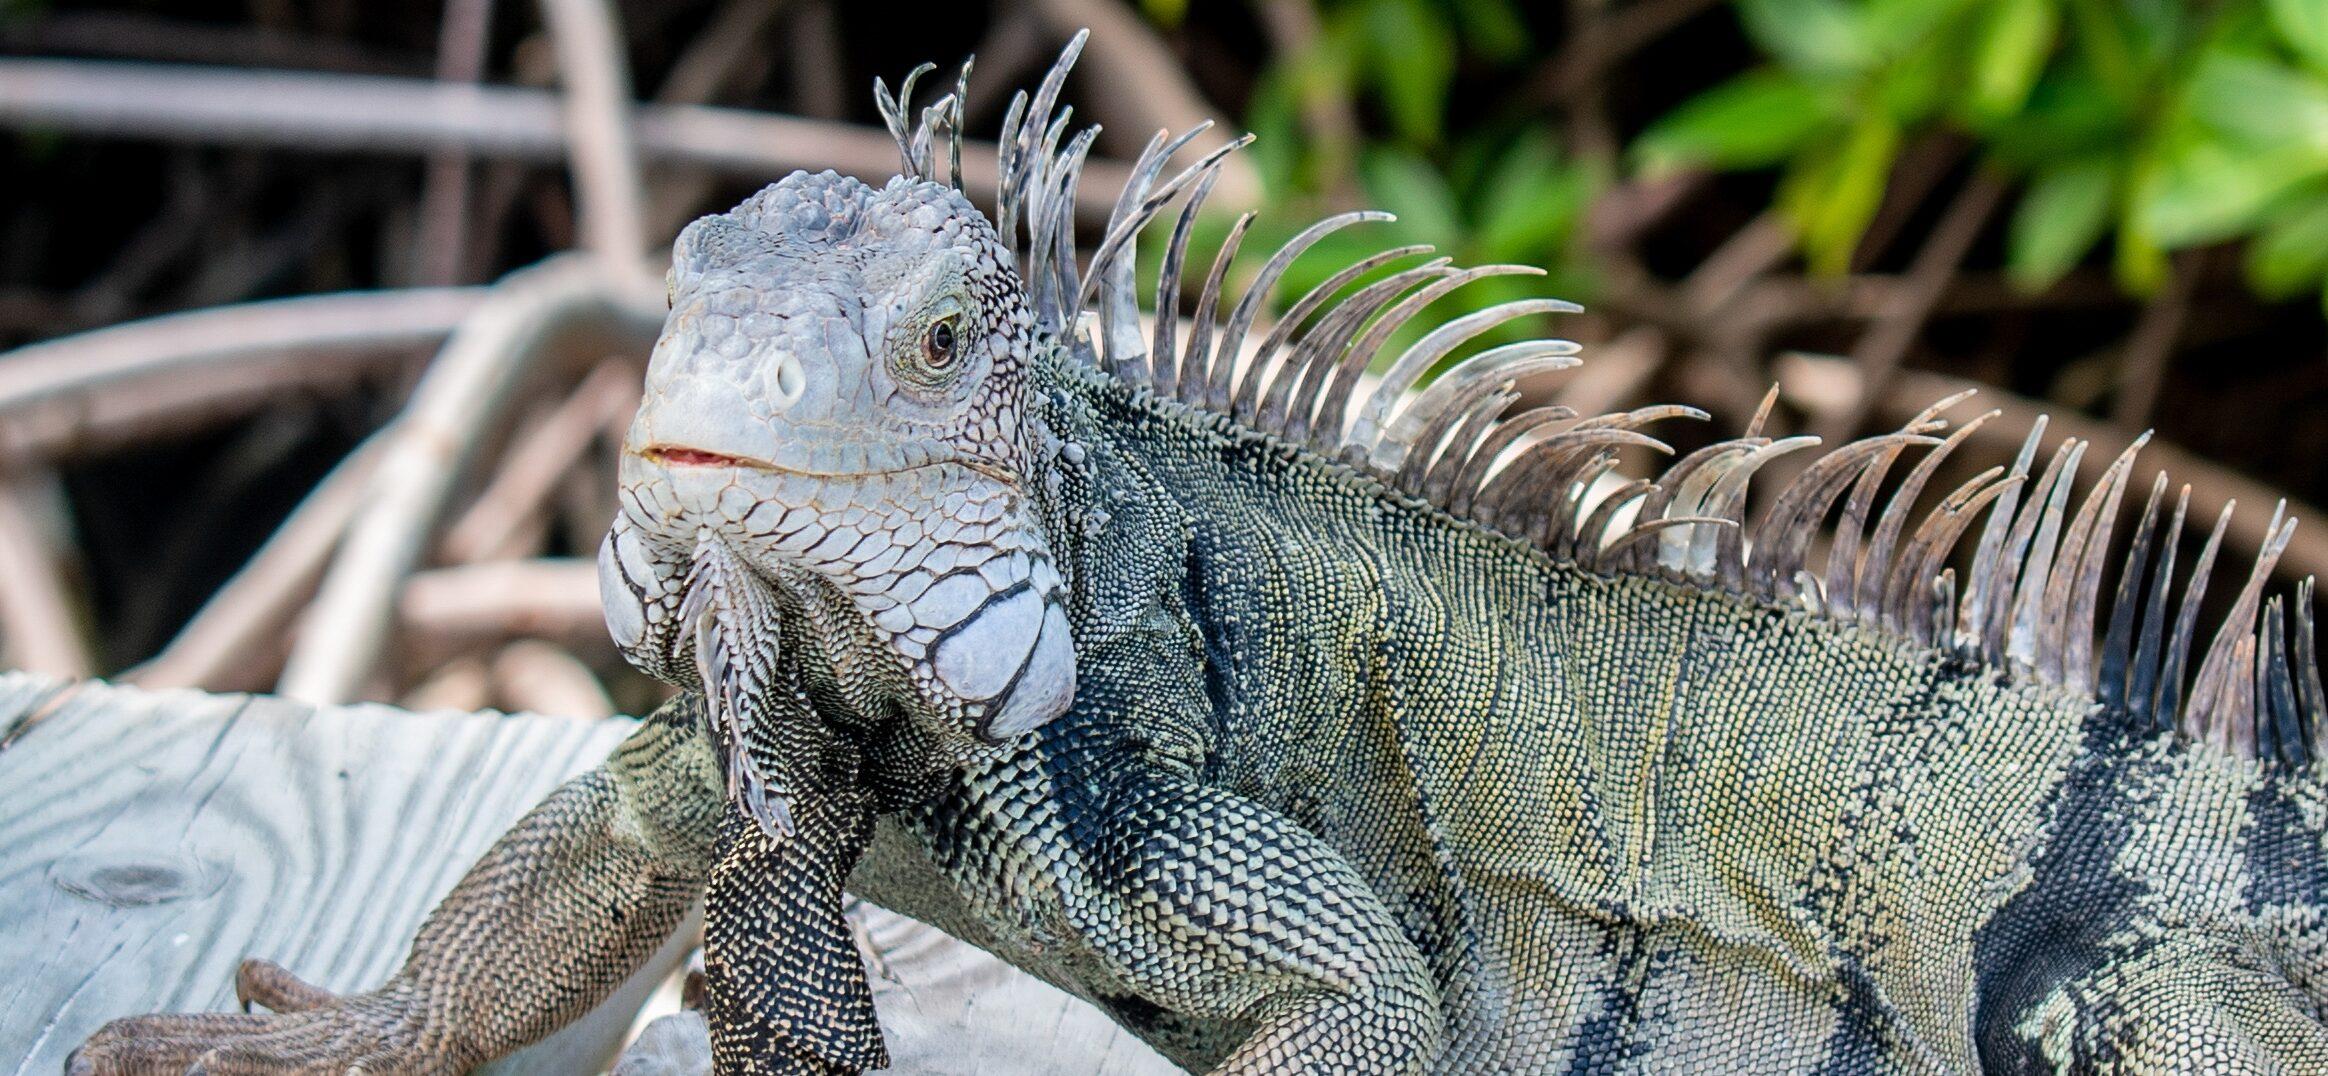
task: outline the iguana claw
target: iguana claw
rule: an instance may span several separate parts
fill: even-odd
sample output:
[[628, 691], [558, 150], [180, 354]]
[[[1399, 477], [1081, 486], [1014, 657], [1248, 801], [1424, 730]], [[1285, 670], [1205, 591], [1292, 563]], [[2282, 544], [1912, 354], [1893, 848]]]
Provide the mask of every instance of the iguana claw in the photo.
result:
[[249, 1014], [254, 1002], [275, 1013], [293, 1013], [321, 1007], [339, 1000], [338, 995], [302, 980], [283, 966], [264, 959], [245, 959], [238, 969], [236, 980], [236, 995], [242, 1011]]

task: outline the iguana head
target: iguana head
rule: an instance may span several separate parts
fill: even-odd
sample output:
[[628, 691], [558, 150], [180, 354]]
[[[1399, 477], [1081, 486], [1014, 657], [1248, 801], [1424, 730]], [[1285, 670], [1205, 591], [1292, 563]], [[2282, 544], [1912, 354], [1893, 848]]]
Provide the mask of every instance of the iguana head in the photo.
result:
[[1007, 249], [982, 214], [949, 186], [899, 178], [881, 190], [829, 173], [794, 173], [726, 213], [695, 221], [677, 238], [670, 280], [671, 311], [649, 363], [643, 403], [627, 436], [620, 472], [622, 509], [600, 555], [609, 627], [629, 657], [650, 673], [693, 687], [698, 609], [685, 595], [711, 548], [773, 589], [785, 613], [817, 627], [818, 650], [852, 682], [887, 682], [890, 703], [996, 742], [1063, 712], [1073, 695], [1074, 663], [1062, 581], [1030, 498], [1035, 457], [1022, 371], [1036, 336]]

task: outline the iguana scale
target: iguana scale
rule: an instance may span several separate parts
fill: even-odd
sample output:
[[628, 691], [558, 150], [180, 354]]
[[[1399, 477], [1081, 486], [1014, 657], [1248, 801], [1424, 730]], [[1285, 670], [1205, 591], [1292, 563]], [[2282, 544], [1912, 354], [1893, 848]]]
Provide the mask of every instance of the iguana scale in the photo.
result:
[[[2222, 625], [2201, 639], [2196, 614], [2224, 529], [2181, 571], [2186, 508], [2159, 479], [2127, 522], [2132, 449], [2080, 498], [2076, 441], [2039, 460], [2040, 425], [2014, 465], [1925, 496], [1939, 463], [1987, 415], [1949, 431], [1935, 408], [1900, 432], [1828, 450], [1747, 517], [1748, 479], [1809, 441], [1748, 430], [1599, 496], [1620, 459], [1663, 449], [1641, 427], [1696, 412], [1663, 406], [1583, 419], [1552, 407], [1510, 413], [1517, 379], [1576, 361], [1558, 341], [1493, 347], [1409, 392], [1456, 347], [1498, 324], [1561, 304], [1522, 300], [1448, 322], [1386, 357], [1393, 331], [1450, 288], [1509, 267], [1458, 270], [1405, 248], [1359, 262], [1261, 329], [1258, 308], [1294, 256], [1368, 213], [1330, 217], [1271, 257], [1232, 307], [1224, 284], [1245, 219], [1203, 280], [1192, 329], [1175, 323], [1191, 228], [1226, 149], [1171, 171], [1189, 136], [1150, 143], [1083, 273], [1070, 212], [1090, 138], [1056, 104], [1080, 38], [1036, 92], [1012, 102], [993, 224], [958, 192], [961, 87], [910, 122], [911, 85], [879, 95], [906, 166], [886, 187], [798, 172], [678, 237], [668, 320], [622, 465], [623, 507], [601, 555], [611, 630], [634, 662], [689, 689], [614, 757], [520, 822], [429, 919], [404, 970], [380, 991], [337, 999], [254, 961], [243, 988], [276, 1014], [137, 1017], [107, 1026], [75, 1058], [73, 1072], [455, 1072], [537, 1037], [611, 990], [708, 885], [714, 1050], [722, 1073], [855, 1071], [885, 1056], [832, 907], [840, 885], [947, 930], [1087, 999], [1188, 1068], [1226, 1073], [1589, 1072], [2321, 1071], [2328, 1068], [2328, 861], [2311, 591], [2265, 602], [2263, 589], [2293, 522], [2278, 522]], [[1133, 236], [1178, 203], [1152, 331], [1138, 321]]]

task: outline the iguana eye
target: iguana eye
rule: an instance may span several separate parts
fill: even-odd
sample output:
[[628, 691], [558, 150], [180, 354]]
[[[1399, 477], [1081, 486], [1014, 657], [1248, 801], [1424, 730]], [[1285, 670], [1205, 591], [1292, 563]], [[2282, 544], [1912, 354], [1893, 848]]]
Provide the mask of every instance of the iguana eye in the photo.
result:
[[933, 322], [926, 331], [923, 346], [925, 360], [932, 370], [944, 370], [950, 367], [956, 359], [957, 345], [955, 327], [956, 315], [949, 315]]

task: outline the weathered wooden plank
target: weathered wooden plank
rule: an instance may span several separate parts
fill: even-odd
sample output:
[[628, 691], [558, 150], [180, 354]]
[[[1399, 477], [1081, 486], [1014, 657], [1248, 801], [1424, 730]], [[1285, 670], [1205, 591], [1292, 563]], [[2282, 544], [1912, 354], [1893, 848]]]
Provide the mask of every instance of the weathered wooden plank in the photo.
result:
[[[601, 760], [634, 722], [445, 713], [414, 714], [379, 705], [313, 709], [274, 698], [157, 692], [0, 673], [0, 968], [0, 1074], [48, 1076], [103, 1021], [132, 1013], [233, 1008], [232, 971], [245, 955], [266, 956], [335, 991], [375, 986], [400, 963], [417, 924], [495, 837], [559, 782]], [[866, 904], [855, 908], [895, 1071], [1000, 1075], [1066, 1072], [1151, 1076], [1179, 1072], [1093, 1008], [931, 928]], [[495, 1075], [599, 1072], [651, 986], [684, 957], [692, 930], [684, 930], [623, 991], [577, 1025], [493, 1067]]]
[[[79, 1042], [107, 1019], [144, 1011], [231, 1010], [233, 970], [245, 955], [265, 955], [336, 991], [378, 984], [397, 967], [420, 920], [499, 833], [560, 781], [602, 759], [633, 723], [499, 715], [413, 714], [373, 705], [314, 711], [282, 700], [179, 692], [148, 693], [91, 682], [62, 689], [32, 676], [0, 674], [0, 731], [40, 714], [0, 754], [0, 967], [0, 1072], [50, 1076]], [[626, 1000], [506, 1063], [506, 1073], [574, 1073], [602, 1065], [649, 984], [642, 975]]]
[[1059, 1072], [1100, 1076], [1174, 1076], [1183, 1072], [1088, 1003], [1045, 984], [976, 948], [910, 918], [859, 901], [850, 912], [861, 928], [860, 945], [867, 953], [868, 977], [895, 1073], [945, 1073], [951, 1076], [1034, 1076]]
[[67, 690], [68, 684], [34, 676], [0, 676], [0, 749], [4, 749], [47, 710], [47, 703]]

